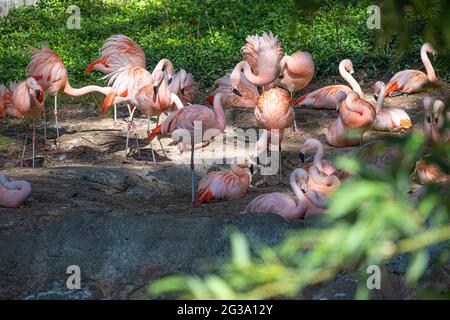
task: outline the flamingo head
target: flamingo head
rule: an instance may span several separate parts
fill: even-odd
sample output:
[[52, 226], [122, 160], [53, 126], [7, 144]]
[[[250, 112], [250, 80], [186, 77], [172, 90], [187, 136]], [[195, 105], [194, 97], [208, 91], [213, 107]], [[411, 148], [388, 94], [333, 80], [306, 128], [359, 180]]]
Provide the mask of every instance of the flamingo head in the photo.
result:
[[430, 53], [434, 56], [432, 57], [435, 58], [437, 54], [437, 53], [436, 49], [429, 43], [425, 43], [422, 47], [425, 51]]
[[345, 59], [340, 62], [340, 66], [343, 66], [347, 72], [348, 71], [351, 74], [355, 73], [354, 72], [352, 61], [349, 59]]
[[377, 81], [374, 86], [374, 97], [375, 101], [378, 101], [379, 96], [384, 97], [385, 91], [386, 91], [386, 87], [385, 83], [381, 81]]
[[433, 105], [433, 121], [437, 124], [440, 122], [438, 121], [442, 118], [441, 114], [442, 116], [445, 107], [444, 103], [440, 100], [436, 100]]
[[302, 163], [305, 163], [306, 153], [312, 150], [313, 150], [317, 149], [319, 145], [321, 145], [320, 141], [317, 141], [319, 140], [312, 138], [310, 138], [306, 140], [302, 146], [299, 152], [299, 157]]
[[29, 94], [34, 97], [36, 98], [36, 99], [39, 103], [43, 103], [45, 97], [44, 96], [44, 91], [40, 85], [38, 85], [37, 81], [32, 77], [31, 77], [26, 80], [26, 83], [29, 90]]

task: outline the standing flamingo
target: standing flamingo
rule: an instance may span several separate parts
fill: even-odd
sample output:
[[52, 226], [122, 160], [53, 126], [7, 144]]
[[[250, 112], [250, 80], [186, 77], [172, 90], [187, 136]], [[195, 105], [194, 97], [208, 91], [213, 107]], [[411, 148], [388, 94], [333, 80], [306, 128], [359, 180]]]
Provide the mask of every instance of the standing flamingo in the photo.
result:
[[198, 203], [204, 203], [216, 200], [233, 200], [242, 198], [247, 194], [251, 181], [251, 176], [253, 172], [253, 165], [248, 166], [248, 163], [240, 164], [234, 163], [230, 165], [231, 172], [212, 172], [203, 177], [199, 183], [198, 190], [195, 197], [195, 201]]
[[[179, 142], [183, 145], [190, 144], [191, 148], [191, 188], [192, 203], [195, 204], [195, 178], [194, 155], [194, 144], [202, 142], [209, 142], [213, 137], [218, 135], [224, 131], [226, 124], [224, 111], [222, 105], [222, 93], [215, 94], [213, 110], [205, 106], [196, 104], [187, 106], [169, 115], [162, 124], [158, 125], [151, 133], [148, 140], [151, 142], [156, 135], [159, 139], [165, 137], [170, 137], [177, 142]], [[202, 125], [199, 128], [198, 124]]]
[[224, 95], [223, 100], [223, 104], [225, 108], [255, 108], [257, 104], [258, 99], [260, 95], [258, 91], [257, 87], [248, 81], [244, 74], [241, 73], [240, 83], [236, 86], [241, 95], [240, 96], [236, 95], [233, 91], [233, 86], [229, 76], [225, 76], [215, 81], [218, 86], [207, 99], [208, 103], [212, 104], [214, 99], [214, 95], [220, 92]]
[[[277, 214], [286, 219], [292, 220], [293, 219], [302, 219], [307, 211], [309, 203], [302, 190], [306, 190], [306, 187], [308, 179], [308, 174], [303, 168], [297, 168], [290, 174], [290, 185], [296, 196], [296, 202], [289, 194], [277, 192], [261, 195], [253, 199], [245, 208], [244, 213], [272, 213]], [[301, 186], [296, 183], [299, 179]]]
[[233, 87], [232, 89], [234, 93], [240, 96], [241, 94], [238, 88], [241, 77], [241, 72], [244, 72], [246, 78], [253, 84], [259, 86], [268, 85], [279, 77], [281, 73], [280, 63], [284, 53], [280, 43], [278, 41], [277, 37], [270, 32], [269, 34], [265, 33], [261, 36], [248, 36], [246, 45], [241, 48], [241, 52], [245, 60], [238, 63], [235, 67], [230, 76], [230, 79]]
[[437, 52], [430, 43], [425, 43], [421, 48], [420, 55], [421, 53], [421, 58], [426, 70], [426, 73], [416, 70], [404, 70], [397, 73], [393, 76], [386, 86], [387, 87], [385, 95], [388, 96], [395, 96], [403, 94], [407, 94], [419, 92], [424, 90], [426, 85], [431, 83], [435, 83], [437, 79], [436, 75], [427, 53], [432, 53], [434, 57], [437, 53]]
[[0, 174], [0, 206], [11, 208], [16, 208], [20, 207], [23, 202], [30, 196], [31, 192], [31, 184], [26, 181], [22, 180], [17, 180], [13, 181], [7, 176], [3, 174]]
[[[26, 80], [19, 83], [11, 85], [10, 89], [11, 91], [10, 100], [6, 102], [6, 111], [8, 115], [21, 119], [29, 118], [33, 121], [32, 150], [33, 154], [32, 161], [32, 167], [35, 168], [35, 153], [36, 131], [36, 119], [40, 116], [44, 109], [44, 102], [45, 98], [43, 88], [39, 86], [35, 79], [31, 77]], [[28, 136], [28, 133], [26, 133], [24, 145], [20, 165], [23, 166]]]
[[[141, 47], [129, 38], [123, 35], [114, 35], [106, 40], [100, 51], [100, 57], [92, 62], [86, 69], [84, 73], [86, 74], [93, 70], [95, 70], [107, 74], [118, 70], [123, 67], [140, 66], [138, 67], [146, 68], [146, 59], [145, 54]], [[117, 123], [117, 108], [114, 104], [114, 123]], [[134, 107], [128, 106], [131, 119], [131, 114], [134, 110]], [[131, 120], [129, 125], [132, 125]]]
[[59, 131], [57, 111], [57, 97], [60, 92], [63, 92], [70, 96], [81, 96], [93, 92], [99, 92], [106, 95], [112, 90], [108, 87], [101, 87], [92, 85], [77, 89], [78, 88], [72, 88], [68, 80], [68, 74], [65, 66], [61, 58], [47, 46], [44, 46], [40, 49], [32, 48], [31, 60], [27, 68], [29, 77], [33, 77], [44, 90], [47, 93], [54, 96], [55, 103], [54, 105], [55, 127], [56, 127], [57, 139], [59, 138]]
[[404, 130], [408, 130], [412, 127], [412, 123], [410, 118], [404, 109], [396, 108], [383, 108], [383, 104], [385, 95], [386, 87], [382, 80], [375, 83], [374, 89], [376, 101], [376, 117], [373, 123], [373, 129], [380, 131], [392, 131], [394, 132]]
[[[158, 116], [163, 112], [167, 111], [174, 102], [179, 109], [184, 107], [177, 95], [171, 93], [164, 78], [164, 73], [160, 70], [155, 71], [155, 79], [146, 69], [136, 66], [122, 68], [106, 76], [109, 78], [109, 83], [112, 87], [112, 91], [108, 94], [103, 103], [101, 111], [103, 113], [113, 104], [127, 101], [134, 105], [145, 115], [149, 117], [154, 116]], [[125, 157], [124, 161], [127, 161], [129, 133], [129, 128], [128, 126], [126, 144]], [[152, 147], [153, 159], [155, 163], [154, 151]], [[131, 121], [133, 115], [131, 113]]]
[[340, 148], [357, 145], [362, 143], [363, 135], [366, 131], [370, 129], [375, 118], [375, 111], [372, 105], [368, 102], [360, 97], [356, 92], [352, 91], [348, 95], [344, 92], [340, 91], [336, 97], [336, 108], [339, 113], [337, 119], [329, 128], [326, 135], [327, 142], [332, 146]]
[[[284, 129], [291, 127], [294, 121], [295, 115], [292, 107], [289, 93], [285, 90], [281, 88], [271, 88], [260, 95], [257, 105], [254, 111], [257, 121], [259, 127], [266, 130], [256, 146], [255, 156], [257, 156], [267, 148], [268, 137], [271, 137], [271, 144], [278, 144], [279, 150], [278, 158], [279, 160], [279, 183], [281, 183], [281, 145], [284, 134]], [[266, 132], [270, 130], [270, 134]]]
[[304, 107], [322, 109], [334, 109], [336, 106], [336, 96], [339, 91], [342, 91], [349, 94], [352, 90], [358, 93], [361, 98], [365, 97], [358, 82], [353, 78], [352, 74], [354, 73], [352, 61], [348, 59], [345, 59], [340, 62], [339, 67], [339, 72], [342, 77], [351, 87], [343, 85], [330, 85], [316, 90], [310, 93], [304, 95], [300, 97], [295, 101], [294, 100], [294, 105], [298, 105], [300, 107]]

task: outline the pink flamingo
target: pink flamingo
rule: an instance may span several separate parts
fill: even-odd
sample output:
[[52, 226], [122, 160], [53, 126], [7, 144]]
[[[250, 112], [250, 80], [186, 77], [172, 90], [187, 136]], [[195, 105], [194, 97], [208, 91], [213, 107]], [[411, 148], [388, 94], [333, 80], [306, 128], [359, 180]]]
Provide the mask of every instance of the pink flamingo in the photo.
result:
[[272, 88], [263, 92], [260, 96], [256, 107], [254, 111], [257, 121], [259, 127], [265, 130], [263, 135], [257, 143], [254, 156], [257, 156], [267, 149], [268, 138], [276, 138], [270, 140], [271, 144], [278, 144], [279, 150], [279, 183], [281, 183], [281, 145], [284, 135], [284, 129], [289, 128], [293, 125], [295, 114], [292, 107], [289, 93], [285, 89], [279, 88]]
[[248, 163], [238, 164], [234, 163], [230, 165], [231, 172], [211, 172], [201, 179], [195, 199], [196, 203], [204, 203], [216, 200], [233, 200], [242, 198], [247, 194], [251, 181], [251, 176], [253, 172], [253, 165], [248, 166]]
[[420, 55], [421, 53], [421, 58], [426, 70], [426, 75], [424, 72], [416, 70], [404, 70], [397, 73], [393, 76], [386, 86], [387, 88], [385, 94], [387, 96], [395, 96], [403, 94], [407, 94], [419, 92], [424, 90], [426, 85], [431, 83], [435, 83], [437, 79], [436, 75], [427, 53], [432, 53], [434, 57], [437, 53], [437, 52], [430, 43], [425, 43], [421, 48]]
[[308, 207], [305, 214], [304, 218], [319, 214], [322, 214], [327, 210], [328, 206], [326, 199], [326, 195], [323, 193], [312, 190], [309, 189], [305, 194], [308, 201]]
[[389, 107], [391, 108], [383, 108], [383, 104], [385, 95], [386, 87], [382, 81], [377, 81], [374, 88], [375, 94], [375, 99], [377, 100], [375, 109], [376, 111], [376, 117], [373, 123], [373, 129], [380, 131], [392, 131], [394, 132], [404, 130], [408, 130], [412, 127], [412, 123], [410, 118], [404, 109]]
[[[309, 205], [309, 203], [302, 190], [306, 190], [306, 187], [308, 179], [308, 174], [303, 168], [297, 168], [290, 174], [290, 185], [296, 196], [296, 202], [289, 194], [285, 193], [275, 192], [261, 195], [253, 199], [246, 207], [243, 213], [272, 213], [277, 214], [286, 219], [292, 220], [293, 219], [302, 219], [305, 215]], [[300, 181], [301, 186], [298, 185], [297, 181]]]
[[11, 181], [9, 177], [3, 174], [0, 174], [0, 206], [11, 208], [16, 208], [20, 207], [23, 202], [28, 199], [31, 193], [31, 184], [26, 181], [22, 180]]
[[310, 166], [308, 173], [309, 173], [308, 190], [313, 190], [322, 193], [326, 195], [330, 195], [336, 191], [340, 186], [340, 182], [339, 178], [335, 175], [327, 175], [318, 171], [320, 170], [315, 166]]
[[[43, 88], [39, 86], [35, 79], [31, 77], [26, 80], [16, 84], [12, 84], [9, 90], [9, 94], [4, 95], [4, 104], [6, 107], [6, 114], [19, 119], [30, 118], [33, 122], [33, 132], [32, 141], [33, 145], [32, 149], [33, 151], [32, 166], [35, 167], [35, 153], [36, 131], [35, 123], [38, 117], [40, 116], [44, 109], [44, 103], [45, 97]], [[28, 131], [25, 137], [25, 141], [20, 164], [22, 167], [24, 164], [24, 160], [28, 136]]]
[[225, 76], [215, 81], [215, 84], [218, 86], [212, 94], [208, 96], [207, 101], [212, 106], [215, 94], [219, 93], [219, 92], [223, 94], [223, 104], [225, 108], [255, 108], [257, 104], [258, 99], [260, 95], [258, 91], [257, 87], [248, 81], [244, 74], [241, 73], [240, 83], [236, 86], [241, 95], [240, 96], [236, 95], [233, 91], [233, 86], [229, 76]]
[[241, 94], [238, 88], [241, 78], [240, 73], [244, 72], [246, 78], [253, 84], [259, 86], [267, 85], [274, 81], [281, 73], [280, 63], [284, 53], [280, 43], [278, 41], [277, 37], [270, 32], [269, 34], [265, 33], [261, 36], [249, 36], [246, 38], [247, 44], [240, 49], [244, 57], [244, 61], [239, 62], [235, 67], [230, 76], [230, 79], [233, 87], [232, 89], [234, 93], [240, 96]]
[[334, 109], [336, 106], [336, 96], [339, 91], [342, 91], [349, 94], [352, 90], [358, 93], [358, 94], [362, 99], [364, 95], [359, 84], [352, 76], [353, 72], [354, 73], [352, 61], [348, 59], [345, 59], [340, 62], [339, 66], [339, 70], [340, 74], [344, 80], [346, 80], [349, 85], [350, 83], [351, 88], [347, 86], [343, 85], [329, 85], [302, 96], [297, 99], [293, 104], [302, 107], [322, 109]]
[[7, 108], [12, 104], [13, 98], [12, 99], [13, 94], [11, 88], [8, 87], [3, 85], [0, 85], [0, 118], [5, 117], [7, 114]]
[[[93, 70], [99, 71], [106, 74], [116, 71], [123, 67], [140, 66], [138, 67], [146, 68], [146, 59], [145, 54], [141, 47], [134, 42], [129, 38], [123, 35], [114, 35], [106, 40], [100, 51], [100, 57], [92, 62], [86, 69], [84, 73], [86, 74]], [[117, 108], [114, 104], [114, 123], [117, 123]], [[128, 106], [131, 119], [131, 114], [134, 110], [134, 106]], [[132, 125], [131, 120], [129, 125]]]
[[[184, 150], [183, 144], [191, 144], [191, 164], [190, 162], [191, 171], [192, 203], [195, 203], [195, 178], [194, 155], [194, 144], [202, 142], [209, 142], [213, 137], [218, 135], [224, 131], [226, 124], [224, 111], [222, 105], [222, 93], [215, 94], [213, 110], [203, 105], [190, 105], [176, 111], [168, 116], [163, 123], [159, 125], [153, 130], [148, 139], [151, 142], [156, 135], [159, 139], [165, 137], [170, 137], [177, 142], [181, 143], [182, 151]], [[200, 123], [200, 127], [195, 124]]]
[[[54, 111], [57, 140], [59, 137], [59, 132], [57, 110], [57, 96], [61, 91], [70, 96], [81, 96], [93, 92], [99, 92], [106, 95], [112, 90], [108, 87], [103, 88], [98, 86], [88, 86], [81, 88], [72, 88], [68, 80], [68, 74], [65, 66], [61, 58], [47, 46], [44, 46], [40, 49], [32, 49], [31, 60], [27, 68], [29, 77], [33, 77], [44, 90], [47, 93], [54, 96], [55, 103]], [[46, 138], [46, 131], [45, 134], [45, 140]]]
[[336, 174], [337, 170], [331, 161], [323, 158], [324, 156], [324, 149], [322, 145], [319, 140], [312, 138], [308, 138], [304, 143], [301, 148], [299, 152], [299, 156], [302, 162], [305, 163], [305, 156], [307, 152], [315, 150], [315, 154], [312, 162], [306, 164], [302, 166], [305, 169], [309, 169], [309, 167], [314, 166], [321, 172], [327, 175], [331, 175]]
[[375, 118], [375, 111], [372, 105], [368, 102], [360, 97], [356, 92], [352, 91], [348, 95], [344, 92], [340, 91], [336, 97], [336, 107], [339, 114], [337, 119], [329, 128], [326, 135], [327, 142], [332, 146], [340, 148], [357, 145], [362, 143], [363, 135], [366, 131], [370, 129]]
[[423, 103], [425, 111], [424, 127], [423, 128], [425, 136], [430, 143], [435, 143], [440, 141], [447, 142], [449, 138], [449, 131], [442, 132], [445, 120], [444, 110], [445, 106], [441, 100], [436, 100], [433, 104], [431, 98], [427, 96], [423, 99]]
[[[177, 95], [171, 92], [164, 78], [164, 73], [160, 70], [154, 71], [155, 78], [145, 69], [141, 67], [135, 66], [122, 68], [106, 76], [109, 78], [109, 83], [112, 87], [112, 91], [107, 95], [103, 103], [101, 111], [103, 114], [111, 105], [127, 101], [134, 105], [139, 109], [141, 113], [149, 117], [154, 116], [158, 116], [163, 112], [167, 111], [173, 103], [180, 109], [184, 107]], [[128, 126], [127, 131], [125, 158], [127, 162], [129, 133], [130, 127]], [[152, 147], [153, 159], [155, 163], [154, 151]], [[132, 122], [133, 111], [130, 118]]]

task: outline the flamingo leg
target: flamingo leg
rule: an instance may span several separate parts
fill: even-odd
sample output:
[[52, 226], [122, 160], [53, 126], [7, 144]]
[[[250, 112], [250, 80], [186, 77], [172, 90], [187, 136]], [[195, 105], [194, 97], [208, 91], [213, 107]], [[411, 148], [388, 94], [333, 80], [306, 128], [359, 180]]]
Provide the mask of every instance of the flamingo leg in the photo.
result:
[[27, 142], [28, 136], [28, 129], [27, 127], [26, 133], [24, 145], [21, 158], [20, 163], [20, 167], [24, 167], [23, 166], [25, 159], [25, 154]]
[[192, 141], [191, 146], [191, 162], [190, 166], [191, 170], [191, 201], [194, 206], [195, 202], [195, 176], [194, 157], [194, 144]]
[[44, 135], [44, 145], [46, 145], [47, 137], [47, 133], [46, 116], [46, 109], [44, 104], [43, 113], [43, 119]]
[[117, 106], [118, 105], [114, 104], [114, 124], [118, 123], [117, 122]]
[[57, 95], [55, 95], [54, 98], [54, 111], [55, 123], [55, 127], [57, 136], [56, 141], [59, 139], [59, 130], [58, 119], [57, 102]]
[[129, 137], [131, 126], [132, 128], [133, 118], [134, 112], [136, 108], [134, 108], [131, 112], [131, 109], [129, 105], [127, 105], [130, 115], [130, 120], [128, 124], [127, 125], [127, 131], [126, 142], [125, 159], [127, 159], [129, 151]]
[[36, 134], [36, 129], [35, 122], [33, 122], [33, 127], [32, 144], [32, 168], [35, 168], [35, 150]]
[[[299, 130], [298, 129], [296, 120], [295, 115], [295, 108], [294, 110], [294, 115], [293, 130], [292, 130], [294, 134], [297, 134], [298, 135], [303, 133]], [[290, 92], [291, 99], [291, 103], [292, 103], [293, 97], [293, 92]]]
[[278, 146], [279, 146], [278, 154], [279, 166], [278, 170], [278, 174], [279, 182], [278, 180], [279, 185], [282, 185], [282, 180], [281, 163], [282, 165], [281, 157], [281, 153], [282, 149], [281, 145], [281, 141], [280, 141]]

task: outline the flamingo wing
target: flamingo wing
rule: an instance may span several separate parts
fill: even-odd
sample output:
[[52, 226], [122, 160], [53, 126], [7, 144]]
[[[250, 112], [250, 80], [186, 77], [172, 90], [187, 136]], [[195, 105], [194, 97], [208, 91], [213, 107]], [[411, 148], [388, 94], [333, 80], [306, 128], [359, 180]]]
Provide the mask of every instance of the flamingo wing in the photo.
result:
[[287, 208], [291, 208], [296, 206], [295, 202], [287, 193], [273, 192], [275, 193], [264, 194], [259, 196], [255, 198], [246, 206], [245, 211], [247, 213], [273, 213], [281, 215]]
[[415, 92], [421, 88], [422, 88], [424, 84], [428, 82], [428, 78], [426, 74], [420, 71], [416, 70], [405, 70], [399, 72], [392, 77], [390, 81], [386, 85], [386, 91], [385, 96], [391, 96], [397, 93], [411, 93]]

